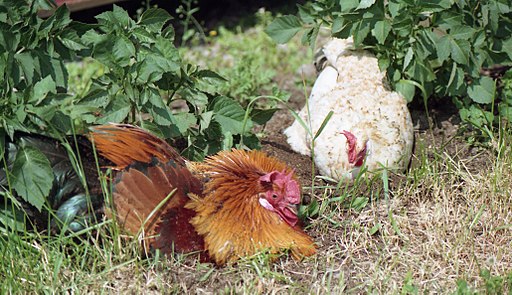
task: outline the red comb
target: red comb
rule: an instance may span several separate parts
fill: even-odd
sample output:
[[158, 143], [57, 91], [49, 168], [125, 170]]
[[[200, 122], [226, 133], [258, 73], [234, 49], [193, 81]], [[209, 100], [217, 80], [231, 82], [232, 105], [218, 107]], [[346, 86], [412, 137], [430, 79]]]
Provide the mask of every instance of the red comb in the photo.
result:
[[348, 131], [345, 130], [340, 133], [342, 134], [347, 138], [348, 150], [347, 150], [349, 162], [350, 164], [354, 164], [355, 167], [360, 167], [363, 163], [364, 159], [366, 155], [366, 144], [361, 151], [357, 152], [356, 149], [357, 143], [357, 139], [355, 135]]
[[284, 189], [290, 203], [297, 204], [300, 202], [300, 190], [298, 182], [292, 178], [292, 171], [288, 174], [281, 172], [277, 171], [273, 171], [264, 175], [260, 177], [260, 181], [264, 182], [268, 182], [276, 185], [276, 186]]

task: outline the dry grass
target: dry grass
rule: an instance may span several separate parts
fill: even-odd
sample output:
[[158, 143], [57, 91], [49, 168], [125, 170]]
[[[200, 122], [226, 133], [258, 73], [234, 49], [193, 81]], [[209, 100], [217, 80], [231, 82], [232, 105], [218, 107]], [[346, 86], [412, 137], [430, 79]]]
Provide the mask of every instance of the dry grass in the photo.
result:
[[[385, 199], [380, 183], [360, 190], [375, 197], [361, 212], [346, 208], [346, 204], [331, 203], [319, 217], [312, 220], [307, 230], [319, 244], [319, 254], [303, 261], [295, 261], [285, 255], [272, 264], [264, 254], [219, 269], [209, 264], [200, 264], [192, 258], [154, 261], [145, 266], [134, 263], [115, 269], [102, 278], [103, 286], [112, 292], [218, 294], [291, 294], [371, 293], [389, 294], [406, 292], [450, 293], [456, 290], [458, 280], [465, 280], [473, 290], [484, 292], [486, 280], [480, 275], [482, 270], [489, 270], [491, 274], [504, 278], [512, 271], [512, 259], [509, 254], [512, 237], [510, 230], [512, 223], [511, 203], [512, 189], [512, 153], [509, 138], [499, 146], [500, 153], [480, 151], [473, 158], [467, 157], [470, 149], [461, 142], [452, 143], [462, 149], [459, 153], [449, 154], [441, 149], [434, 153], [435, 147], [422, 148], [420, 138], [420, 149], [416, 153], [417, 163], [406, 177], [396, 177], [391, 185], [391, 196]], [[317, 190], [319, 199], [326, 200], [338, 194], [333, 190]], [[474, 164], [488, 161], [488, 165], [478, 168]], [[98, 289], [98, 285], [94, 284], [88, 286], [91, 292]]]

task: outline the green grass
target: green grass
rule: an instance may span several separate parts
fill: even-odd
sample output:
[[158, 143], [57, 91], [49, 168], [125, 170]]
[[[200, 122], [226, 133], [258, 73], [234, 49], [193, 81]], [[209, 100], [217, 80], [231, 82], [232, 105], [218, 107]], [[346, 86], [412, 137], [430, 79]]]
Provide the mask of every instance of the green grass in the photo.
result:
[[[490, 160], [489, 165], [479, 171], [470, 171], [470, 158], [460, 158], [429, 147], [421, 140], [415, 166], [408, 176], [391, 185], [392, 196], [386, 200], [381, 178], [369, 183], [372, 189], [362, 184], [358, 186], [338, 189], [334, 186], [315, 190], [322, 209], [307, 228], [320, 246], [318, 255], [300, 262], [283, 255], [276, 263], [270, 263], [267, 255], [263, 254], [243, 260], [236, 265], [219, 268], [178, 255], [169, 259], [141, 258], [137, 241], [117, 234], [116, 224], [108, 221], [80, 236], [66, 236], [52, 237], [31, 233], [20, 235], [3, 231], [0, 236], [2, 293], [39, 293], [74, 292], [83, 293], [104, 290], [108, 292], [163, 292], [176, 293], [217, 290], [223, 294], [265, 292], [280, 290], [285, 293], [373, 292], [386, 293], [433, 291], [459, 291], [466, 295], [473, 291], [497, 294], [510, 289], [510, 262], [509, 257], [511, 218], [509, 213], [512, 190], [512, 135], [503, 133], [498, 146], [500, 156]], [[347, 202], [329, 201], [336, 198], [358, 193], [371, 197], [368, 205], [361, 209], [347, 207]], [[485, 152], [482, 156], [493, 157], [494, 153]]]

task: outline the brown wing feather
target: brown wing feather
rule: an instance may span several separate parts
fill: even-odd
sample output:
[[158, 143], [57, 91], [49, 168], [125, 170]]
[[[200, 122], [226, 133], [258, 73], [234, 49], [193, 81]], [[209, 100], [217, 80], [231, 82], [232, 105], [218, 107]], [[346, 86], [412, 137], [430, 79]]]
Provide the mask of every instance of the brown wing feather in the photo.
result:
[[172, 160], [184, 166], [184, 160], [175, 149], [171, 147], [168, 143], [145, 130], [135, 126], [126, 124], [111, 124], [92, 127], [88, 137], [95, 145], [99, 153], [106, 158], [111, 161], [120, 169], [121, 169], [135, 162], [140, 162], [149, 163], [154, 157], [162, 162], [166, 162]]
[[[159, 162], [155, 159], [150, 163], [136, 163], [129, 166], [117, 175], [113, 192], [113, 202], [117, 219], [127, 232], [136, 235], [144, 225], [145, 245], [160, 250], [165, 253], [169, 253], [173, 251], [182, 252], [189, 252], [203, 249], [203, 240], [195, 231], [193, 227], [189, 222], [195, 212], [183, 207], [189, 201], [188, 193], [201, 194], [202, 186], [198, 179], [194, 177], [186, 167], [171, 160], [166, 163]], [[153, 213], [155, 209], [175, 188], [176, 190], [166, 203]]]

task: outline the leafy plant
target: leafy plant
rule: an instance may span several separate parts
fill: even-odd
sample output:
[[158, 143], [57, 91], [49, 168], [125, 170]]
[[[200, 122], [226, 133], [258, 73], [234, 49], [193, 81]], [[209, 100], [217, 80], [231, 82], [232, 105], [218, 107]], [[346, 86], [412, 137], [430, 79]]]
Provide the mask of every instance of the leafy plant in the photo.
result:
[[[185, 60], [193, 61], [202, 67], [208, 68], [217, 72], [226, 79], [219, 83], [219, 91], [233, 97], [245, 107], [255, 97], [261, 95], [276, 95], [283, 101], [287, 101], [287, 94], [279, 90], [279, 85], [289, 81], [276, 80], [277, 75], [294, 78], [292, 82], [302, 82], [302, 77], [296, 75], [297, 70], [308, 58], [312, 58], [311, 53], [301, 50], [299, 45], [291, 42], [285, 46], [276, 47], [271, 38], [263, 32], [263, 28], [270, 23], [272, 16], [270, 12], [260, 9], [255, 15], [257, 25], [249, 29], [244, 29], [241, 25], [231, 30], [221, 26], [211, 31], [206, 40], [208, 44], [203, 44], [197, 39], [190, 39], [195, 46], [191, 48], [179, 48], [180, 52]], [[260, 108], [276, 108], [277, 102], [273, 100], [259, 100], [255, 105]]]
[[277, 43], [285, 43], [300, 31], [304, 31], [302, 38], [303, 43], [313, 46], [321, 28], [326, 27], [334, 37], [345, 38], [352, 36], [356, 47], [369, 50], [377, 56], [381, 70], [385, 70], [393, 87], [409, 101], [420, 93], [425, 103], [429, 97], [452, 98], [460, 109], [462, 118], [478, 127], [488, 123], [496, 122], [494, 104], [497, 100], [495, 80], [481, 73], [482, 68], [497, 64], [510, 65], [512, 56], [512, 8], [507, 0], [434, 1], [404, 0], [377, 1], [351, 0], [346, 1], [320, 0], [298, 6], [298, 15], [288, 15], [276, 18], [268, 27], [266, 31]]
[[[209, 154], [236, 146], [254, 148], [259, 146], [259, 140], [251, 131], [255, 123], [263, 125], [270, 116], [260, 116], [255, 108], [245, 109], [231, 97], [221, 94], [219, 86], [224, 79], [215, 72], [183, 62], [177, 49], [174, 45], [174, 28], [168, 24], [171, 17], [165, 10], [154, 8], [143, 12], [137, 21], [130, 18], [127, 12], [115, 5], [112, 11], [107, 11], [96, 16], [97, 24], [85, 24], [72, 21], [66, 6], [61, 6], [46, 20], [37, 16], [37, 10], [53, 8], [53, 2], [44, 0], [32, 1], [0, 0], [0, 105], [0, 153], [7, 178], [13, 180], [9, 185], [29, 203], [40, 210], [50, 189], [53, 178], [49, 164], [44, 155], [36, 149], [24, 147], [14, 155], [5, 154], [6, 144], [16, 131], [34, 132], [60, 138], [64, 135], [84, 132], [89, 125], [112, 122], [137, 124], [173, 142], [189, 159], [200, 160]], [[94, 64], [97, 69], [85, 74], [89, 81], [79, 88], [71, 89], [68, 83], [68, 72], [65, 62], [79, 59]], [[7, 155], [16, 157], [13, 167], [5, 167]], [[253, 121], [253, 114], [258, 117]], [[80, 84], [73, 81], [71, 85]]]

